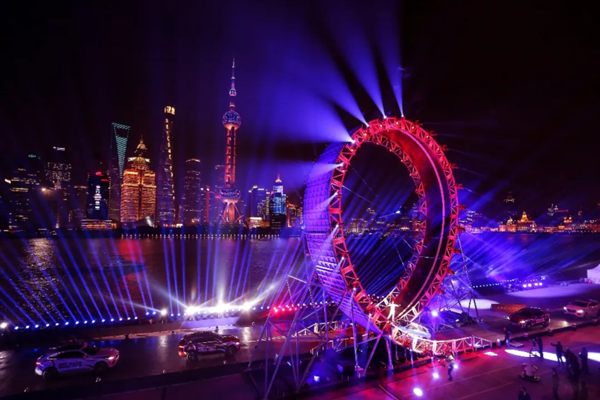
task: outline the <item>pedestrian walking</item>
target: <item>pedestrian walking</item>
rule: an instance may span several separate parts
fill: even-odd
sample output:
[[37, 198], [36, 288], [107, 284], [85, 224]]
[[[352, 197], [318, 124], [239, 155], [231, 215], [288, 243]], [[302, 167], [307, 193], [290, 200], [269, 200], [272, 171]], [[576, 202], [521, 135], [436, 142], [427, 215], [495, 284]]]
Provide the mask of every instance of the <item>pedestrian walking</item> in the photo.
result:
[[510, 343], [511, 333], [507, 328], [508, 327], [504, 327], [505, 338], [505, 342], [507, 347], [510, 347]]
[[586, 347], [583, 347], [579, 355], [581, 359], [581, 371], [587, 373], [589, 372], [588, 365], [588, 351]]
[[553, 366], [552, 371], [552, 385], [553, 397], [555, 400], [559, 400], [558, 392], [559, 388], [559, 376], [557, 370]]
[[531, 397], [524, 386], [520, 389], [518, 400], [531, 400]]
[[452, 373], [452, 372], [454, 368], [454, 358], [452, 354], [450, 354], [447, 356], [448, 374], [448, 380], [451, 381], [453, 380]]
[[589, 398], [587, 385], [585, 381], [581, 381], [581, 388], [579, 392], [579, 400], [588, 400], [588, 398]]
[[563, 347], [560, 341], [559, 341], [555, 344], [551, 342], [551, 345], [556, 348], [556, 354], [559, 367], [565, 367], [563, 360]]
[[543, 344], [542, 337], [538, 337], [538, 346], [540, 357], [543, 361], [544, 357], [543, 348]]

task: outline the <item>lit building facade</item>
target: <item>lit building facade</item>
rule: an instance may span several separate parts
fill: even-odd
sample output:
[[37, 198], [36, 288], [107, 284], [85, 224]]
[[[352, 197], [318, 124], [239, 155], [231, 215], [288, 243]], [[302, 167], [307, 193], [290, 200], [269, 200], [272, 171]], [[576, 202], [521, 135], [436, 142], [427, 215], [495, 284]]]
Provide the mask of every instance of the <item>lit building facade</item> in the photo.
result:
[[112, 129], [111, 133], [109, 167], [110, 192], [109, 197], [109, 218], [115, 221], [120, 221], [121, 191], [123, 175], [125, 167], [127, 143], [129, 134], [131, 127], [126, 125], [115, 123], [111, 124]]
[[266, 213], [264, 209], [265, 207], [265, 201], [267, 197], [267, 191], [263, 188], [259, 188], [256, 184], [249, 191], [249, 208], [248, 217], [253, 218], [259, 217], [264, 218]]
[[162, 136], [161, 140], [159, 165], [157, 179], [157, 221], [161, 226], [170, 227], [175, 225], [176, 221], [175, 215], [176, 215], [175, 197], [172, 154], [173, 144], [172, 146], [174, 128], [175, 108], [167, 105], [164, 109], [164, 123]]
[[364, 233], [364, 232], [368, 230], [369, 222], [363, 218], [352, 218], [351, 217], [349, 226], [347, 230], [347, 233], [351, 233], [360, 235]]
[[17, 231], [28, 229], [36, 225], [34, 215], [33, 207], [38, 194], [41, 190], [43, 165], [41, 158], [37, 155], [33, 154], [29, 154], [20, 160], [19, 165], [13, 172], [10, 179], [6, 182], [9, 186], [5, 203], [8, 209], [8, 227], [10, 230]]
[[54, 146], [51, 150], [46, 163], [45, 177], [49, 189], [60, 190], [58, 189], [71, 190], [71, 182], [72, 164], [67, 159], [66, 148], [64, 147]]
[[104, 220], [108, 220], [108, 207], [110, 183], [108, 176], [99, 171], [90, 175], [88, 181], [86, 215], [87, 219]]
[[129, 167], [124, 170], [121, 192], [121, 223], [128, 224], [134, 223], [143, 219], [154, 219], [156, 208], [156, 188], [155, 173], [149, 169], [150, 159], [143, 157], [147, 149], [141, 138], [136, 150], [136, 157], [128, 158]]
[[73, 185], [73, 191], [75, 199], [75, 203], [76, 207], [72, 212], [72, 219], [75, 221], [80, 221], [87, 218], [88, 192], [88, 184], [83, 185]]
[[184, 226], [199, 225], [205, 222], [206, 193], [205, 189], [202, 185], [199, 159], [190, 159], [185, 162], [185, 172], [182, 204], [183, 202], [183, 211], [182, 222]]
[[273, 187], [273, 191], [269, 199], [269, 219], [271, 230], [274, 232], [280, 232], [285, 227], [286, 223], [287, 213], [286, 209], [287, 203], [287, 198], [284, 193], [282, 180], [281, 180], [279, 174]]
[[231, 87], [229, 91], [230, 103], [229, 109], [223, 116], [222, 122], [227, 131], [226, 138], [226, 143], [225, 166], [223, 187], [220, 189], [219, 196], [223, 204], [222, 221], [230, 224], [237, 223], [240, 217], [240, 213], [237, 204], [240, 199], [240, 192], [236, 186], [236, 166], [237, 132], [241, 125], [241, 118], [235, 109], [235, 98], [237, 94], [235, 86], [235, 59], [232, 65]]
[[287, 203], [287, 228], [298, 228], [302, 226], [302, 208], [294, 204]]

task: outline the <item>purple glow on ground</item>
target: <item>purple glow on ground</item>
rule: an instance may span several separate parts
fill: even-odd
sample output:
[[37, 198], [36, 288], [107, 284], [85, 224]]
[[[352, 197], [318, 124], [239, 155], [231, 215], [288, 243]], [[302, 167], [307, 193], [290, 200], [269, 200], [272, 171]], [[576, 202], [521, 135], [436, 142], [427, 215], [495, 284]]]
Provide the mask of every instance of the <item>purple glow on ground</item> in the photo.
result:
[[539, 287], [536, 289], [529, 289], [525, 291], [513, 292], [506, 295], [519, 298], [545, 298], [568, 297], [578, 297], [585, 296], [587, 292], [592, 292], [598, 288], [594, 285], [586, 284], [572, 284], [568, 286], [562, 286], [558, 289], [555, 287]]

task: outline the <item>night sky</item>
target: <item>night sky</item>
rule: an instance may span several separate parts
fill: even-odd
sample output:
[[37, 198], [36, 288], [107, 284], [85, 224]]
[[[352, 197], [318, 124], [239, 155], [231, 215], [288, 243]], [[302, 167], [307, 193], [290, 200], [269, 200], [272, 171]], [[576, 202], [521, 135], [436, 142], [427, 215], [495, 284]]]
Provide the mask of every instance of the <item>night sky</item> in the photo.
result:
[[[1, 72], [0, 87], [0, 131], [3, 141], [2, 173], [6, 176], [21, 153], [43, 153], [53, 145], [68, 147], [81, 180], [101, 160], [107, 163], [111, 121], [131, 125], [130, 154], [142, 134], [150, 149], [153, 163], [157, 160], [163, 107], [168, 103], [176, 107], [175, 163], [180, 172], [183, 161], [193, 156], [202, 159], [204, 179], [210, 184], [210, 170], [224, 159], [225, 132], [220, 121], [227, 108], [231, 58], [236, 56], [237, 110], [243, 119], [239, 135], [239, 186], [245, 190], [250, 185], [270, 186], [279, 171], [289, 192], [298, 195], [315, 156], [331, 141], [345, 139], [345, 132], [381, 114], [381, 109], [398, 116], [400, 97], [406, 118], [418, 120], [437, 132], [439, 142], [449, 146], [448, 158], [460, 166], [456, 179], [467, 187], [460, 200], [471, 207], [490, 208], [511, 189], [522, 207], [536, 214], [555, 202], [567, 207], [593, 207], [600, 199], [599, 129], [600, 123], [600, 17], [586, 6], [561, 3], [459, 1], [370, 2], [332, 1], [212, 1], [28, 2], [12, 1], [0, 5]], [[374, 160], [372, 169], [387, 167]]]

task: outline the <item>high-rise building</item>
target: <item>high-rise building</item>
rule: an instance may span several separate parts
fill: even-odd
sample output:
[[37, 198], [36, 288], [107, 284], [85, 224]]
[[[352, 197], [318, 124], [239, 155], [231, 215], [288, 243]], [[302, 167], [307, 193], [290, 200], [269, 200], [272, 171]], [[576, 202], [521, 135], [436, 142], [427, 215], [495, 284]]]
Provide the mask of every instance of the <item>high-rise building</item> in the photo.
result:
[[122, 187], [121, 192], [121, 222], [125, 224], [131, 224], [146, 218], [152, 224], [156, 209], [156, 194], [155, 173], [149, 169], [150, 160], [144, 157], [147, 150], [142, 137], [135, 151], [136, 156], [128, 159], [129, 167], [124, 170]]
[[54, 146], [51, 150], [46, 163], [45, 177], [49, 189], [56, 189], [54, 190], [62, 189], [67, 191], [71, 189], [71, 180], [72, 164], [68, 161], [65, 147]]
[[175, 112], [175, 108], [167, 105], [164, 109], [164, 123], [160, 149], [160, 156], [157, 177], [157, 221], [161, 226], [170, 227], [175, 225], [176, 221], [175, 191], [174, 190], [173, 163], [172, 154], [173, 144], [172, 146]]
[[273, 191], [269, 199], [269, 218], [271, 230], [275, 232], [280, 232], [285, 227], [287, 214], [286, 209], [287, 198], [283, 190], [283, 184], [279, 174], [273, 187]]
[[236, 149], [237, 131], [241, 125], [241, 117], [235, 110], [235, 98], [237, 94], [235, 86], [235, 60], [233, 60], [232, 69], [231, 86], [229, 91], [230, 103], [229, 109], [223, 116], [223, 124], [227, 131], [225, 162], [224, 184], [219, 193], [223, 206], [222, 221], [226, 223], [235, 223], [239, 221], [240, 213], [237, 204], [240, 199], [240, 192], [236, 187], [235, 179], [236, 175]]
[[87, 218], [88, 192], [88, 184], [83, 185], [73, 185], [73, 192], [75, 200], [75, 207], [72, 211], [72, 219], [75, 221], [80, 221]]
[[267, 197], [267, 191], [263, 188], [259, 188], [256, 184], [249, 191], [249, 209], [248, 216], [252, 218], [263, 217], [265, 213], [264, 210], [264, 203]]
[[183, 205], [183, 218], [182, 218], [184, 226], [199, 225], [204, 222], [204, 218], [206, 202], [205, 188], [202, 187], [200, 167], [200, 159], [188, 159], [185, 164], [185, 169], [183, 197], [182, 201]]
[[268, 195], [266, 198], [261, 201], [258, 202], [257, 207], [257, 216], [262, 218], [263, 220], [267, 221], [269, 218], [269, 204], [270, 198]]
[[110, 145], [109, 175], [110, 183], [109, 214], [109, 218], [115, 221], [120, 221], [121, 190], [123, 175], [125, 167], [127, 142], [131, 127], [129, 126], [116, 123], [112, 123], [112, 131]]
[[109, 178], [103, 172], [99, 171], [90, 175], [88, 180], [87, 201], [87, 219], [104, 220], [108, 220], [109, 181]]
[[6, 204], [9, 211], [8, 214], [9, 230], [23, 230], [32, 228], [37, 224], [37, 220], [34, 216], [34, 207], [38, 192], [41, 190], [43, 165], [41, 158], [37, 155], [33, 154], [29, 154], [18, 161], [19, 165], [14, 170], [10, 179], [7, 183], [10, 183], [8, 193]]
[[287, 204], [287, 227], [290, 228], [297, 228], [301, 226], [302, 219], [301, 218], [301, 213], [302, 209], [298, 206], [290, 203], [291, 204]]
[[205, 201], [205, 218], [204, 223], [209, 224], [218, 221], [220, 214], [222, 204], [220, 200], [217, 196], [217, 191], [209, 187], [211, 186], [206, 186], [204, 191]]

